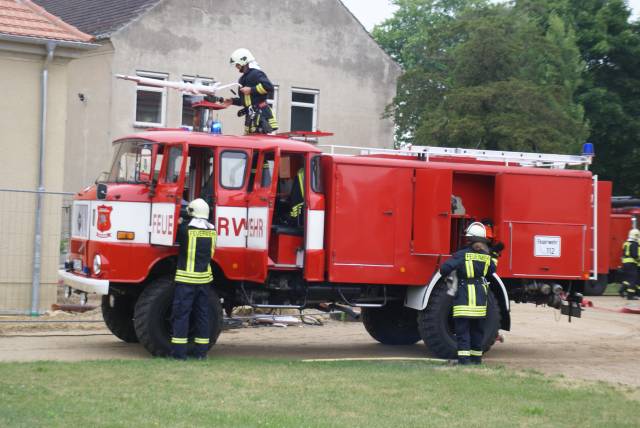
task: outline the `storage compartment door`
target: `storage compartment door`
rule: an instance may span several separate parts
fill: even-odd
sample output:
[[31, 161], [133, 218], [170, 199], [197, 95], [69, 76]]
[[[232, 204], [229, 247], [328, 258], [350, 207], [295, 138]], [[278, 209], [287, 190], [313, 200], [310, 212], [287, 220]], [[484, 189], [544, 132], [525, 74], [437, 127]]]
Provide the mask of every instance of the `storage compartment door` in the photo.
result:
[[451, 170], [427, 169], [416, 169], [415, 174], [415, 180], [413, 200], [413, 221], [412, 238], [414, 254], [448, 254], [450, 250], [451, 205], [452, 187], [452, 174]]

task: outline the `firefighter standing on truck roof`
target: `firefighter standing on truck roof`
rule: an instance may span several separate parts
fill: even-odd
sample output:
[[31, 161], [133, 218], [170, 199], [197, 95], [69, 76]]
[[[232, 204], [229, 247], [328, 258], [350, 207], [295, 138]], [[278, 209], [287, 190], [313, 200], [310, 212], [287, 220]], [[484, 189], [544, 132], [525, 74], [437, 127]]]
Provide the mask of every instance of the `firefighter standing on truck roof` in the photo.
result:
[[441, 276], [446, 277], [455, 270], [458, 279], [453, 302], [453, 313], [457, 346], [458, 363], [462, 365], [473, 364], [481, 364], [483, 348], [484, 324], [487, 315], [488, 285], [486, 278], [495, 272], [495, 265], [491, 258], [487, 244], [486, 231], [484, 225], [479, 222], [474, 222], [467, 229], [465, 235], [467, 241], [470, 245], [457, 252], [440, 267]]
[[227, 107], [231, 104], [244, 107], [238, 112], [239, 116], [245, 115], [245, 134], [268, 134], [278, 129], [277, 121], [273, 112], [267, 101], [269, 93], [273, 93], [274, 88], [267, 76], [262, 70], [249, 50], [244, 48], [236, 49], [231, 55], [230, 63], [235, 66], [242, 75], [239, 80], [240, 87], [239, 92], [239, 97], [230, 99], [225, 99], [224, 103]]
[[200, 359], [206, 358], [210, 340], [209, 288], [213, 278], [210, 263], [214, 253], [217, 235], [214, 226], [208, 222], [209, 212], [209, 205], [202, 199], [195, 199], [187, 206], [187, 213], [191, 219], [181, 222], [178, 231], [179, 252], [175, 280], [175, 289], [172, 318], [173, 334], [171, 339], [172, 349], [172, 356], [177, 359], [185, 359], [187, 355], [187, 350], [189, 338], [189, 320], [193, 311], [194, 356]]
[[638, 266], [640, 261], [639, 246], [638, 242], [640, 239], [640, 230], [634, 228], [629, 231], [627, 241], [623, 242], [622, 253], [622, 262], [623, 280], [619, 290], [619, 293], [622, 298], [626, 294], [629, 300], [637, 300], [637, 290]]

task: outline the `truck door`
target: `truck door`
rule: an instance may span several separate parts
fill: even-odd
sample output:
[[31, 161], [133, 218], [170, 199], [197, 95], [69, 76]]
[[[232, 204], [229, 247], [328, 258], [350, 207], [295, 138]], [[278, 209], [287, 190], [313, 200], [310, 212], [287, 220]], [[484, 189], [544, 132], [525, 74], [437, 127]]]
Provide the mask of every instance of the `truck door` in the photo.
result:
[[448, 254], [450, 250], [451, 218], [452, 174], [451, 170], [429, 169], [415, 169], [415, 175], [413, 209], [412, 246], [413, 254], [423, 254], [427, 255]]
[[[154, 190], [151, 199], [150, 240], [151, 244], [166, 246], [173, 246], [176, 237], [179, 214], [182, 201], [182, 191], [184, 184], [187, 160], [186, 143], [165, 145], [163, 156], [161, 160], [162, 164], [158, 178], [153, 186]], [[157, 156], [156, 162], [160, 161]]]
[[280, 154], [280, 149], [276, 147], [264, 148], [259, 152], [255, 180], [248, 196], [246, 255], [247, 279], [258, 282], [262, 282], [266, 280], [268, 261], [268, 246], [275, 202], [277, 188]]

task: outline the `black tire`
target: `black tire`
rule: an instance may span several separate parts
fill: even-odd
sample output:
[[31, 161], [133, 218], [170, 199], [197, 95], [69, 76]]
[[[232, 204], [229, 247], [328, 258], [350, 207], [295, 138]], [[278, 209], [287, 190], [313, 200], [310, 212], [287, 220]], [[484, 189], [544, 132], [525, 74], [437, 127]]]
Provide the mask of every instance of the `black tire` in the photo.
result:
[[[160, 277], [150, 282], [142, 292], [136, 304], [134, 323], [137, 335], [141, 344], [154, 356], [169, 356], [171, 352], [171, 315], [175, 284], [169, 277]], [[212, 288], [209, 295], [210, 311], [210, 338], [209, 349], [216, 343], [222, 328], [223, 315], [219, 297]], [[187, 353], [193, 352], [191, 339]]]
[[584, 295], [593, 296], [599, 296], [603, 294], [607, 287], [608, 283], [608, 275], [600, 274], [599, 273], [597, 281], [584, 281]]
[[111, 332], [117, 337], [123, 341], [129, 343], [138, 343], [138, 338], [135, 329], [133, 320], [136, 301], [136, 296], [132, 295], [111, 294], [102, 296], [102, 300], [101, 307], [104, 321]]
[[[450, 359], [457, 359], [457, 346], [454, 332], [452, 311], [453, 297], [448, 295], [445, 284], [441, 282], [436, 285], [432, 292], [426, 309], [418, 313], [418, 330], [429, 352], [437, 358]], [[499, 331], [501, 318], [500, 311], [495, 297], [490, 290], [488, 298], [487, 316], [485, 319], [483, 347], [484, 352], [489, 351], [496, 339]]]
[[362, 320], [365, 328], [372, 338], [385, 345], [410, 345], [414, 344], [420, 340], [420, 335], [418, 331], [417, 311], [406, 307], [401, 303], [392, 302], [381, 308], [362, 308]]

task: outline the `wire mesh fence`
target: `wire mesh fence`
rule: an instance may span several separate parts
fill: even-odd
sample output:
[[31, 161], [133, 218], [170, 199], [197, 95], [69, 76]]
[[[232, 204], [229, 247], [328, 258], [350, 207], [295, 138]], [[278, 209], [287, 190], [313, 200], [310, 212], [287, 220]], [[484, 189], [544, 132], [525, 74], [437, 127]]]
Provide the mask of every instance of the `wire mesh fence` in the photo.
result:
[[[34, 280], [39, 280], [39, 289], [37, 311], [41, 313], [49, 309], [56, 299], [57, 281], [57, 270], [64, 261], [64, 255], [69, 245], [72, 193], [43, 192], [14, 189], [0, 189], [0, 314], [32, 314], [33, 295], [32, 291]], [[41, 275], [34, 279], [34, 259], [36, 252], [35, 229], [37, 210], [37, 199], [40, 195], [42, 199], [41, 212], [42, 231], [40, 243], [41, 265]]]

